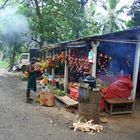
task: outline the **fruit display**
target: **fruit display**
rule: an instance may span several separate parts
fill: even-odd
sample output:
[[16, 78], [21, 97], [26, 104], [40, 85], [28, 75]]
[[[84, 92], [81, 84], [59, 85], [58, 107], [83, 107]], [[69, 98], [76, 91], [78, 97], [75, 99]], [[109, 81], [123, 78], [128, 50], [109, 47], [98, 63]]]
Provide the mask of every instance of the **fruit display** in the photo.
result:
[[48, 56], [46, 66], [48, 67], [52, 67], [50, 68], [56, 67], [56, 66], [60, 61], [62, 65], [63, 63], [64, 65], [65, 59], [65, 53], [63, 52], [60, 54], [56, 54], [53, 56]]
[[74, 49], [70, 49], [69, 58], [69, 81], [72, 82], [70, 81], [74, 82], [78, 82], [79, 78], [86, 74], [89, 74], [91, 71], [91, 66], [92, 62], [89, 61], [88, 57], [87, 53], [88, 55], [89, 50], [86, 50], [82, 48], [76, 48]]
[[[72, 56], [74, 57], [70, 57], [69, 60], [69, 70], [70, 74], [69, 72], [70, 76], [70, 79], [72, 76], [72, 80], [71, 78], [70, 81], [77, 82], [79, 78], [80, 77], [81, 77], [85, 74], [86, 74], [90, 73], [91, 65], [91, 64], [88, 60], [88, 58], [79, 58]], [[75, 80], [73, 80], [74, 77]]]
[[41, 62], [36, 63], [36, 68], [43, 73], [45, 71], [46, 67], [47, 66], [46, 61], [42, 60]]
[[65, 61], [65, 54], [66, 53], [62, 52], [59, 57], [60, 57], [61, 64], [62, 63], [66, 62]]
[[40, 84], [44, 86], [48, 84], [49, 82], [47, 78], [42, 78], [44, 79], [40, 80]]
[[49, 56], [47, 59], [47, 65], [45, 66], [50, 67], [52, 68], [56, 66], [56, 61], [55, 57], [53, 57]]

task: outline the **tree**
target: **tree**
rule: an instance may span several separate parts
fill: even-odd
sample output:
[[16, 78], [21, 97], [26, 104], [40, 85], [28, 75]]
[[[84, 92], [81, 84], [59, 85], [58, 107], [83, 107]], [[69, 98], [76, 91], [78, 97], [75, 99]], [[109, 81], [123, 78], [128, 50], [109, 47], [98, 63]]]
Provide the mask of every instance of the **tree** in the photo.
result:
[[40, 48], [42, 48], [45, 42], [50, 43], [59, 42], [65, 40], [74, 39], [78, 37], [80, 37], [80, 33], [84, 27], [83, 20], [81, 5], [84, 4], [88, 0], [84, 0], [85, 2], [77, 0], [67, 0], [63, 1], [59, 0], [29, 0], [2, 0], [2, 8], [6, 5], [10, 3], [11, 4], [13, 3], [19, 5], [19, 12], [27, 17], [30, 25], [30, 29], [29, 35], [31, 36], [32, 40], [37, 42], [38, 43]]
[[63, 1], [55, 0], [47, 0], [49, 1], [43, 0], [33, 0], [31, 1], [27, 1], [23, 4], [20, 7], [20, 12], [26, 16], [27, 16], [30, 25], [31, 31], [32, 39], [37, 42], [39, 43], [40, 49], [46, 40], [47, 43], [61, 42], [60, 41], [71, 39], [74, 39], [78, 37], [79, 37], [79, 31], [83, 28], [81, 14], [82, 16], [81, 7], [79, 0], [67, 0]]
[[98, 24], [95, 19], [94, 17], [96, 9], [96, 3], [97, 5], [96, 0], [88, 0], [88, 1], [85, 5], [84, 10], [85, 8], [84, 13], [85, 11], [84, 15], [85, 13], [84, 17], [85, 15], [84, 20], [85, 28], [84, 28], [82, 33], [83, 37], [87, 36], [91, 36], [95, 34], [98, 34], [99, 32], [99, 28]]
[[[28, 41], [27, 37], [23, 36], [23, 33], [25, 33], [29, 31], [28, 26], [28, 22], [27, 24], [26, 18], [18, 13], [17, 12], [17, 7], [13, 5], [10, 4], [12, 4], [11, 1], [6, 1], [8, 2], [4, 5], [7, 7], [3, 7], [0, 12], [1, 12], [0, 19], [0, 32], [1, 50], [3, 51], [5, 58], [10, 60], [10, 66], [11, 66], [15, 63], [15, 59], [16, 55], [20, 50], [22, 45], [26, 42], [28, 42]], [[20, 22], [19, 20], [20, 18]]]
[[[96, 5], [95, 14], [94, 13], [93, 18], [97, 23], [99, 26], [101, 30], [99, 31], [102, 33], [108, 33], [124, 29], [126, 28], [125, 21], [119, 17], [120, 14], [124, 12], [124, 11], [127, 7], [126, 5], [121, 7], [122, 8], [118, 8], [119, 1], [120, 2], [122, 1], [118, 0], [100, 0], [97, 5], [99, 6], [97, 7]], [[100, 7], [100, 11], [98, 10]]]
[[132, 19], [129, 23], [129, 26], [140, 26], [140, 0], [135, 0], [130, 8], [129, 13], [128, 11], [128, 15], [132, 17]]
[[[7, 7], [11, 6], [12, 8], [15, 4], [18, 8], [18, 11], [15, 13], [23, 16], [24, 15], [28, 20], [29, 25], [31, 29], [27, 32], [23, 32], [25, 36], [27, 35], [34, 41], [38, 43], [40, 48], [42, 48], [44, 44], [44, 42], [50, 43], [59, 42], [65, 40], [76, 39], [74, 38], [80, 37], [80, 33], [84, 27], [82, 15], [81, 4], [79, 0], [67, 0], [63, 1], [57, 0], [27, 0], [0, 0], [2, 6], [0, 6], [3, 10]], [[16, 35], [15, 33], [9, 33], [5, 34], [6, 38], [2, 39], [3, 48], [7, 55], [7, 57], [11, 55], [8, 54], [12, 53], [11, 58], [13, 57], [14, 58], [9, 60], [14, 60], [15, 54], [15, 50], [17, 55], [18, 50], [20, 53], [21, 45], [22, 47], [25, 42], [20, 41], [24, 37], [18, 36], [22, 33], [21, 31], [18, 35], [16, 31]], [[9, 28], [8, 21], [12, 22], [11, 21], [11, 19], [6, 18], [5, 22], [6, 23], [2, 24], [2, 18], [1, 17], [0, 27], [0, 31], [2, 29], [0, 33], [1, 35], [6, 26], [3, 24], [7, 24]], [[21, 20], [17, 20], [17, 21], [22, 23], [21, 18], [18, 18]], [[14, 39], [13, 41], [13, 37], [18, 38], [18, 40]], [[9, 39], [9, 35], [11, 35], [10, 37]], [[14, 22], [13, 25], [15, 25]], [[3, 26], [2, 28], [1, 25]], [[15, 62], [10, 62], [13, 63]]]

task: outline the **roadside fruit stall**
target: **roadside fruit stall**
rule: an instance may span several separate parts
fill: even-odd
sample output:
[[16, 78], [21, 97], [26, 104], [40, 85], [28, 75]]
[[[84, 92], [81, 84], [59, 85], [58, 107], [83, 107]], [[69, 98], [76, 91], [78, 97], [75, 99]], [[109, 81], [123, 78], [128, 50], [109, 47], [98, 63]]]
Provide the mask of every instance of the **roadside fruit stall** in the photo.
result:
[[[68, 106], [72, 106], [79, 105], [78, 110], [79, 116], [91, 117], [83, 124], [82, 120], [77, 120], [76, 124], [74, 124], [75, 130], [80, 126], [85, 124], [91, 124], [90, 118], [95, 118], [99, 124], [100, 111], [105, 109], [111, 114], [116, 114], [130, 112], [132, 113], [133, 106], [135, 101], [136, 93], [137, 81], [139, 68], [140, 56], [140, 45], [138, 40], [137, 35], [140, 35], [140, 30], [127, 30], [129, 31], [124, 31], [105, 35], [82, 38], [76, 40], [64, 42], [56, 44], [50, 44], [42, 50], [46, 52], [46, 59], [37, 64], [38, 69], [43, 73], [42, 78], [39, 82], [42, 87], [42, 89], [39, 93], [37, 100], [41, 105], [55, 106], [55, 97], [61, 101]], [[84, 83], [84, 80], [87, 79], [87, 81], [94, 81], [95, 77], [96, 86], [91, 88], [88, 83]], [[23, 77], [27, 77], [27, 73], [24, 73]], [[111, 107], [114, 110], [110, 110]], [[90, 75], [91, 77], [87, 77]]]
[[[138, 74], [139, 68], [139, 48], [138, 37], [137, 37], [140, 33], [139, 29], [129, 29], [131, 30], [126, 30], [119, 32], [104, 35], [88, 37], [86, 38], [81, 38], [76, 40], [64, 42], [57, 44], [54, 46], [49, 47], [49, 49], [54, 49], [62, 47], [65, 54], [64, 81], [64, 90], [66, 93], [71, 92], [70, 97], [74, 99], [74, 100], [78, 99], [78, 87], [80, 79], [83, 75], [89, 73], [96, 78], [97, 86], [101, 89], [105, 90], [101, 90], [103, 96], [110, 98], [125, 98], [135, 100], [136, 91]], [[119, 92], [123, 89], [119, 88], [122, 87], [126, 91], [124, 96]], [[119, 81], [121, 81], [121, 86], [116, 84]], [[108, 89], [111, 89], [115, 91], [117, 90], [117, 94]]]

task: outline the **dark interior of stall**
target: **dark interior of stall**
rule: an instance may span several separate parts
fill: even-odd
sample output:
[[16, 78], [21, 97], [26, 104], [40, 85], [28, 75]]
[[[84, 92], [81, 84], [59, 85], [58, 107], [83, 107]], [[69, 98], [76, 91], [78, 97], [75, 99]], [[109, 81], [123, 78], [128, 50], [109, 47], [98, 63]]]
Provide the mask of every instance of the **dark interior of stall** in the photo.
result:
[[98, 62], [97, 68], [97, 72], [100, 74], [108, 74], [110, 71], [113, 72], [114, 75], [119, 74], [130, 74], [132, 77], [134, 63], [135, 51], [135, 45], [131, 44], [120, 43], [102, 42], [101, 42], [97, 52], [98, 52], [98, 58], [97, 62]]
[[[100, 44], [98, 48], [97, 66], [97, 76], [103, 80], [106, 81], [113, 81], [117, 75], [127, 75], [131, 77], [131, 81], [132, 79], [133, 74], [133, 70], [135, 54], [136, 45], [134, 44], [127, 43], [123, 43], [105, 42], [100, 42]], [[138, 99], [140, 99], [140, 69], [139, 67], [139, 72], [137, 86], [137, 94], [136, 94]]]

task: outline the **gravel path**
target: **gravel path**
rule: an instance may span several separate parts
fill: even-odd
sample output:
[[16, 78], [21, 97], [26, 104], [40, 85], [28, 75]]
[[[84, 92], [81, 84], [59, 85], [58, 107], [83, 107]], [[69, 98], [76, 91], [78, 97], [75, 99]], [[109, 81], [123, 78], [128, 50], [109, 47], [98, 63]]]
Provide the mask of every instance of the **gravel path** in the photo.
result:
[[[124, 136], [123, 130], [120, 130], [121, 126], [112, 125], [110, 124], [105, 125], [105, 129], [106, 130], [101, 133], [94, 136], [88, 135], [84, 133], [78, 132], [74, 133], [69, 127], [72, 123], [72, 122], [75, 118], [75, 114], [70, 113], [65, 111], [64, 107], [59, 106], [50, 108], [48, 107], [43, 107], [36, 104], [26, 104], [25, 101], [25, 94], [26, 82], [23, 82], [19, 80], [20, 78], [18, 73], [9, 73], [9, 74], [2, 71], [0, 73], [0, 140], [97, 140], [118, 140], [121, 138], [122, 140], [127, 139], [139, 139], [140, 134], [137, 127], [135, 133], [128, 135], [128, 132], [132, 132], [131, 131], [127, 131]], [[112, 123], [113, 121], [114, 120], [109, 121]], [[132, 118], [129, 119], [132, 121]], [[130, 129], [131, 130], [131, 126]]]
[[25, 94], [26, 82], [22, 82], [17, 74], [9, 73], [11, 74], [0, 74], [0, 140], [56, 140], [75, 140], [79, 139], [83, 140], [89, 137], [89, 138], [92, 136], [89, 136], [82, 134], [79, 135], [79, 132], [75, 133], [74, 134], [73, 130], [69, 129], [70, 124], [71, 125], [72, 121], [75, 117], [75, 115], [65, 111], [64, 108], [56, 107], [51, 108], [45, 107], [40, 106], [36, 104], [26, 104], [25, 101]]

